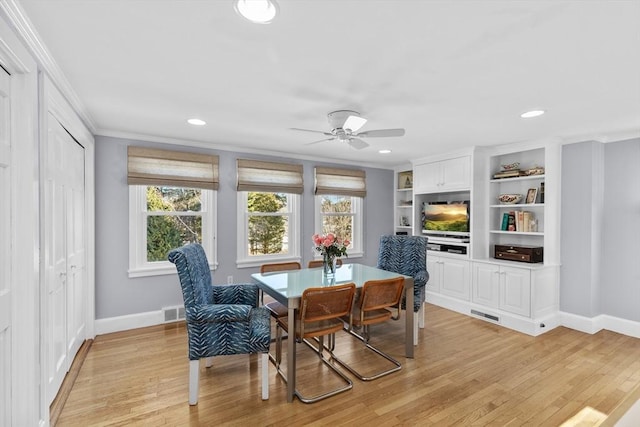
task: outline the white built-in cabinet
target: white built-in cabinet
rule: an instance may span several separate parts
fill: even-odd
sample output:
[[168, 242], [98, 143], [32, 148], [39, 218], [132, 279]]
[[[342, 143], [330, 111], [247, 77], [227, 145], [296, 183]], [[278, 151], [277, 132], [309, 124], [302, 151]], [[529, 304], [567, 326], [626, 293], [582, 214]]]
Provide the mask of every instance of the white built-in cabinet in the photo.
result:
[[470, 188], [470, 170], [471, 172], [470, 156], [466, 155], [449, 159], [414, 164], [414, 193], [434, 193], [464, 190]]
[[[444, 252], [435, 248], [441, 236], [431, 236], [426, 265], [430, 278], [426, 288], [426, 300], [431, 303], [532, 335], [542, 334], [558, 325], [559, 295], [558, 285], [559, 275], [559, 193], [558, 188], [559, 180], [560, 150], [558, 145], [543, 143], [531, 143], [479, 148], [416, 160], [413, 164], [413, 235], [422, 235], [422, 207], [424, 203], [470, 200], [470, 242], [453, 244], [457, 249], [466, 248], [466, 253]], [[538, 264], [494, 259], [495, 245], [542, 246], [544, 250], [544, 262]], [[524, 211], [537, 221], [537, 229], [510, 231], [501, 229], [504, 212]], [[502, 171], [502, 166], [517, 162], [525, 170], [540, 168], [535, 174], [506, 178], [496, 178], [495, 173]], [[502, 194], [523, 194], [523, 201], [514, 205], [503, 205], [497, 198]], [[528, 189], [535, 189], [538, 197], [525, 204]], [[539, 196], [544, 185], [544, 199]]]
[[477, 304], [506, 311], [512, 313], [528, 317], [531, 313], [531, 269], [483, 262], [473, 262], [472, 284], [472, 301]]
[[470, 268], [468, 260], [446, 256], [438, 256], [430, 252], [427, 257], [427, 270], [430, 276], [427, 286], [427, 291], [440, 293], [449, 296], [466, 301], [470, 300], [470, 277], [469, 272]]

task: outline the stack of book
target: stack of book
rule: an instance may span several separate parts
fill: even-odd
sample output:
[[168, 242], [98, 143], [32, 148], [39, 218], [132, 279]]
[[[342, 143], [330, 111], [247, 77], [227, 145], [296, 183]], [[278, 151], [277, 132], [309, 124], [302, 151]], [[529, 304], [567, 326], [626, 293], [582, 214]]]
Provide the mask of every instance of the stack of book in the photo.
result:
[[533, 212], [525, 211], [512, 211], [503, 213], [501, 228], [502, 231], [532, 232], [538, 231], [530, 229], [531, 225], [533, 219], [534, 221], [534, 216]]
[[518, 169], [514, 169], [512, 170], [505, 170], [495, 173], [493, 176], [494, 179], [510, 178], [514, 177], [518, 177], [522, 175], [524, 173]]

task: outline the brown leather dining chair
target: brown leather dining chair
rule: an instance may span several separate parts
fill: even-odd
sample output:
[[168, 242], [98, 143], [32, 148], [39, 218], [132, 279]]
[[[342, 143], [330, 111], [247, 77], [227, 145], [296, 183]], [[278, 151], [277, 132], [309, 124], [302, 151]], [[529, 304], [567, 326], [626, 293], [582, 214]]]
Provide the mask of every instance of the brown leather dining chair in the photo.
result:
[[[397, 316], [399, 316], [399, 303], [403, 293], [404, 281], [403, 277], [381, 280], [372, 280], [365, 282], [360, 294], [353, 306], [351, 315], [348, 321], [348, 332], [364, 343], [366, 348], [383, 357], [393, 364], [393, 368], [369, 375], [364, 375], [338, 358], [333, 359], [362, 381], [370, 381], [400, 370], [402, 365], [396, 360], [387, 354], [369, 344], [371, 325], [382, 323], [392, 318], [393, 314], [393, 308], [398, 311]], [[362, 335], [354, 332], [354, 328], [362, 329]], [[343, 320], [347, 321], [346, 316]]]
[[[323, 261], [321, 260], [313, 260], [308, 262], [308, 268], [313, 268], [322, 267], [323, 265]], [[336, 262], [336, 267], [340, 267], [342, 264], [342, 260], [339, 258], [337, 258], [335, 262]]]
[[[303, 403], [312, 403], [351, 389], [353, 385], [351, 380], [329, 362], [330, 359], [326, 359], [323, 352], [327, 351], [330, 357], [335, 359], [331, 348], [324, 345], [324, 337], [328, 335], [331, 342], [335, 342], [335, 333], [344, 330], [343, 316], [350, 316], [356, 288], [354, 283], [325, 287], [309, 288], [303, 291], [298, 312], [295, 321], [295, 339], [303, 342], [317, 353], [323, 364], [327, 366], [344, 381], [344, 385], [338, 388], [309, 397], [303, 396], [298, 390], [296, 385], [295, 394]], [[282, 355], [282, 330], [286, 331], [293, 337], [288, 320], [288, 316], [276, 318], [276, 367], [279, 375], [287, 382], [287, 378], [280, 369], [280, 363]], [[291, 370], [287, 368], [287, 375], [296, 375]], [[309, 338], [315, 338], [312, 343]]]

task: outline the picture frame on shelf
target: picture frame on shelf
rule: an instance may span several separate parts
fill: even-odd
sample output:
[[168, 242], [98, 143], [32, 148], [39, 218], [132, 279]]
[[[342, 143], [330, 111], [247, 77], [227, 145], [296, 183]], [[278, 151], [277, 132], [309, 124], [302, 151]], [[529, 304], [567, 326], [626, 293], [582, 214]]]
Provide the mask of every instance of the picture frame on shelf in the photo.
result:
[[403, 172], [399, 172], [398, 175], [398, 189], [411, 189], [413, 186], [413, 175], [412, 171], [407, 171]]
[[527, 193], [525, 201], [526, 204], [532, 204], [536, 202], [536, 200], [538, 189], [536, 188], [530, 188]]

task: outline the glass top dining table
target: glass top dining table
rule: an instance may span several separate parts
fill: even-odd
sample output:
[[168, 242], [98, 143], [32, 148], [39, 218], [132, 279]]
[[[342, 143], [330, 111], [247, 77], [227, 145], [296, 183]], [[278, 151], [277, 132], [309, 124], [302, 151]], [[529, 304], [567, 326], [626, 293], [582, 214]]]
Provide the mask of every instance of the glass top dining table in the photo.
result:
[[[288, 325], [295, 325], [296, 314], [303, 291], [311, 287], [327, 287], [354, 282], [357, 288], [361, 288], [366, 281], [387, 279], [401, 276], [405, 278], [404, 291], [406, 302], [406, 307], [413, 307], [414, 291], [413, 293], [414, 282], [412, 277], [360, 264], [344, 264], [337, 269], [334, 277], [330, 279], [325, 276], [322, 267], [266, 273], [262, 274], [258, 273], [252, 274], [252, 278], [256, 281], [261, 290], [279, 302], [288, 307]], [[296, 339], [287, 339], [287, 346], [287, 401], [292, 403], [295, 389], [295, 369], [296, 365], [295, 356]], [[405, 356], [413, 359], [414, 349], [413, 332], [414, 324], [413, 320], [414, 311], [410, 309], [405, 311]]]

